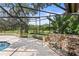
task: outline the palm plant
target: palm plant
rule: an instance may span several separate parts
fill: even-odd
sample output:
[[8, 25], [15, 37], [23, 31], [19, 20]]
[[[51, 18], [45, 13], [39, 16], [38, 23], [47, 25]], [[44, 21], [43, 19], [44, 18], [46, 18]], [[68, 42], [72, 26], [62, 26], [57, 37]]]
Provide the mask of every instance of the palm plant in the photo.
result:
[[72, 16], [70, 15], [62, 15], [64, 16], [59, 15], [55, 15], [53, 18], [53, 19], [49, 17], [48, 18], [50, 22], [51, 20], [51, 25], [52, 25], [51, 29], [52, 29], [54, 33], [58, 33], [65, 34], [63, 33], [68, 34], [79, 34], [79, 22], [78, 24], [79, 20], [78, 21], [79, 17], [77, 14], [77, 16], [73, 15]]
[[69, 16], [65, 15], [66, 16], [60, 15], [55, 15], [52, 20], [49, 16], [48, 19], [50, 22], [51, 20], [52, 28], [50, 29], [53, 29], [54, 34], [55, 33], [64, 33], [64, 31], [66, 28], [66, 26], [67, 28], [70, 21], [71, 16], [67, 15]]

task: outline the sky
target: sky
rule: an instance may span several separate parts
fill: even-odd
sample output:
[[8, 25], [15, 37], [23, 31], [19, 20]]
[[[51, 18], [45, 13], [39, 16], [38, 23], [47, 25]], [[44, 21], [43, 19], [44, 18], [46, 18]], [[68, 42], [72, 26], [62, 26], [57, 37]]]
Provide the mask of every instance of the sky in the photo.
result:
[[[43, 10], [55, 13], [59, 14], [63, 14], [65, 11], [54, 5], [50, 6], [46, 8], [43, 9]], [[42, 20], [41, 22], [41, 26], [43, 24], [49, 24], [49, 21], [47, 20]], [[46, 16], [50, 14], [46, 13], [40, 12], [41, 17], [42, 16]], [[65, 8], [63, 3], [61, 3], [61, 6]], [[35, 24], [35, 22], [30, 22], [31, 24]], [[37, 23], [39, 26], [39, 21]], [[39, 16], [39, 14], [36, 15]]]
[[[44, 9], [47, 11], [48, 11], [60, 14], [64, 13], [64, 10], [63, 10], [58, 7], [54, 5], [50, 6]], [[62, 2], [61, 6], [64, 7], [64, 4]]]

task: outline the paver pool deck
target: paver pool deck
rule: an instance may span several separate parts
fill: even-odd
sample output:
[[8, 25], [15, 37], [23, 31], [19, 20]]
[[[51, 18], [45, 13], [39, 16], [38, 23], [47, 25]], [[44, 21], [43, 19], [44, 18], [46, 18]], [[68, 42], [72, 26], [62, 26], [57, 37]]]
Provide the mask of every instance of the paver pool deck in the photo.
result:
[[5, 35], [7, 36], [0, 36], [0, 41], [6, 41], [10, 43], [10, 46], [2, 51], [0, 51], [0, 56], [60, 56], [58, 54], [53, 51], [47, 46], [43, 46], [42, 41], [37, 39], [31, 38], [21, 38], [14, 36], [9, 36]]

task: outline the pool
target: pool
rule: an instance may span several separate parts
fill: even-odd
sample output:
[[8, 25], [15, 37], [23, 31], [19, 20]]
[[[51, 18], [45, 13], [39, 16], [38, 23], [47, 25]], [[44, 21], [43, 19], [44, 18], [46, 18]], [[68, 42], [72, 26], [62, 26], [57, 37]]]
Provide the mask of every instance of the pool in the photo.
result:
[[10, 43], [9, 43], [6, 41], [0, 41], [0, 51], [1, 51], [7, 48], [8, 46], [9, 48]]

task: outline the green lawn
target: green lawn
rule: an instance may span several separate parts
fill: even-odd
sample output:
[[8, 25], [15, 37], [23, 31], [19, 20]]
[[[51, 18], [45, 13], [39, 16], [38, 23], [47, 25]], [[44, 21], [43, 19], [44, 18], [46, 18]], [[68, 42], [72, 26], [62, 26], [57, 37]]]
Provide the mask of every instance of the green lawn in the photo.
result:
[[10, 30], [8, 31], [4, 31], [0, 32], [0, 35], [10, 35], [21, 36], [25, 37], [27, 36], [30, 37], [35, 36], [39, 35], [37, 36], [43, 35], [41, 36], [49, 34], [49, 31], [45, 30], [46, 31], [40, 30], [40, 32], [35, 30], [29, 30], [28, 33], [24, 33], [26, 32], [22, 33], [22, 35], [20, 35], [20, 31], [18, 30]]

